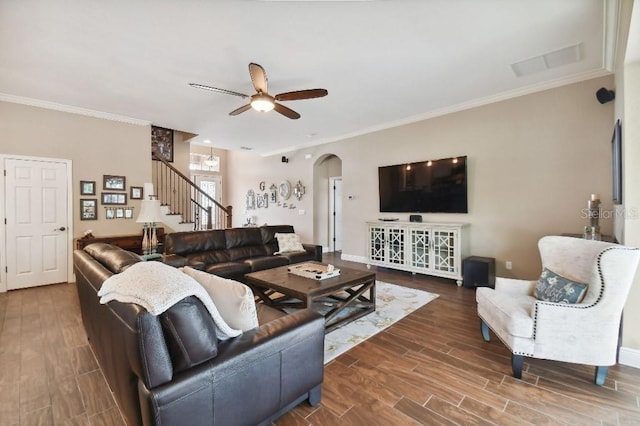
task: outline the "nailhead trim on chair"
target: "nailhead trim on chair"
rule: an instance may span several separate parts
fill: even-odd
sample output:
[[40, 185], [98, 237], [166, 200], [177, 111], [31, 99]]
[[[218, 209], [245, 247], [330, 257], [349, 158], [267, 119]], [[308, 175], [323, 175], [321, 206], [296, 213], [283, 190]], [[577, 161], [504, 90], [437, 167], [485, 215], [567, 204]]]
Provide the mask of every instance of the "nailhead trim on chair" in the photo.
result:
[[[630, 248], [618, 246], [613, 246], [605, 249], [600, 252], [597, 258], [597, 266], [598, 274], [601, 284], [599, 294], [596, 300], [591, 305], [571, 305], [567, 304], [562, 307], [573, 309], [586, 309], [594, 306], [599, 303], [603, 296], [605, 287], [605, 283], [601, 267], [601, 258], [604, 253], [610, 250], [616, 249], [635, 250], [634, 248]], [[532, 338], [535, 342], [537, 329], [536, 324], [537, 324], [538, 306], [541, 304], [545, 304], [555, 306], [559, 305], [558, 303], [554, 303], [542, 301], [536, 301], [534, 307], [534, 325]], [[534, 357], [536, 356], [532, 353], [517, 351], [511, 353], [515, 355], [520, 355], [528, 357]], [[501, 340], [504, 345], [511, 350], [510, 346], [494, 332], [493, 334]], [[485, 324], [489, 325], [482, 316], [478, 315]]]
[[[597, 298], [592, 304], [588, 305], [583, 305], [561, 304], [563, 307], [571, 309], [585, 309], [590, 308], [596, 305], [602, 299], [605, 287], [605, 283], [601, 268], [601, 258], [604, 253], [610, 250], [616, 249], [617, 250], [636, 250], [631, 248], [617, 246], [613, 246], [605, 249], [600, 252], [597, 258], [597, 263], [598, 275], [600, 279], [601, 283], [600, 290], [599, 294]], [[537, 322], [538, 308], [539, 304], [545, 304], [555, 306], [559, 305], [558, 303], [554, 303], [541, 301], [536, 301], [534, 309], [534, 323], [533, 338], [535, 342], [537, 329], [536, 326]]]

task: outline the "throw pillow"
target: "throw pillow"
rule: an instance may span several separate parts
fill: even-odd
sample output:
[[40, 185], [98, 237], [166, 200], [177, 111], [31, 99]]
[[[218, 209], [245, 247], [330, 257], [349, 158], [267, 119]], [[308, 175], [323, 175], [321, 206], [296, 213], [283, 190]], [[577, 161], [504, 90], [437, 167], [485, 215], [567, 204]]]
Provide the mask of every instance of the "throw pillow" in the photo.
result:
[[196, 303], [195, 298], [190, 296], [178, 302], [160, 315], [160, 320], [175, 372], [180, 372], [211, 359], [217, 355], [217, 337], [215, 324], [210, 315], [202, 303]]
[[259, 326], [255, 304], [254, 296], [250, 288], [244, 284], [237, 281], [224, 278], [188, 267], [183, 268], [184, 273], [195, 279], [198, 283], [202, 285], [213, 301], [223, 319], [230, 327], [244, 331], [252, 329]]
[[298, 235], [294, 233], [276, 233], [275, 236], [277, 240], [279, 250], [274, 254], [284, 253], [305, 251], [305, 250], [301, 243]]
[[572, 304], [580, 303], [586, 294], [587, 284], [572, 281], [546, 268], [545, 267], [536, 285], [535, 296], [538, 300], [560, 303]]

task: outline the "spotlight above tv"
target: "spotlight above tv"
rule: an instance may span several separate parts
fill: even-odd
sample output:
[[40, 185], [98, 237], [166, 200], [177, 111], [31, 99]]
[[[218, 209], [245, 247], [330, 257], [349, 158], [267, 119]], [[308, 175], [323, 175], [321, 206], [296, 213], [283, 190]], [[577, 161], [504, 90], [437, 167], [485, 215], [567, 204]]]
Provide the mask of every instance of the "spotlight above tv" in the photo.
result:
[[435, 160], [430, 160], [379, 167], [379, 190], [380, 212], [405, 213], [468, 213], [466, 155]]

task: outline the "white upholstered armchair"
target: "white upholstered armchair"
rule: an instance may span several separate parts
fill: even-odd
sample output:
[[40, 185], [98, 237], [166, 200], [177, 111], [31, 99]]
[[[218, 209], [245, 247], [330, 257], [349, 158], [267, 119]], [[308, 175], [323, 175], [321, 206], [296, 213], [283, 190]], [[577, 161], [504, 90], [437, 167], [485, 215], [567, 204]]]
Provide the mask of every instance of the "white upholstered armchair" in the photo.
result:
[[543, 268], [567, 279], [556, 293], [569, 289], [572, 294], [585, 287], [579, 283], [587, 284], [583, 299], [575, 303], [556, 303], [539, 299], [545, 299], [537, 281], [529, 281], [501, 278], [496, 279], [495, 290], [487, 287], [478, 288], [476, 295], [478, 314], [481, 320], [482, 334], [485, 341], [489, 341], [489, 328], [493, 331], [512, 352], [512, 364], [514, 377], [521, 378], [524, 356], [596, 366], [595, 383], [601, 386], [605, 381], [608, 367], [616, 363], [619, 330], [622, 311], [640, 259], [640, 250], [619, 245], [570, 237], [548, 236], [541, 239], [538, 244]]

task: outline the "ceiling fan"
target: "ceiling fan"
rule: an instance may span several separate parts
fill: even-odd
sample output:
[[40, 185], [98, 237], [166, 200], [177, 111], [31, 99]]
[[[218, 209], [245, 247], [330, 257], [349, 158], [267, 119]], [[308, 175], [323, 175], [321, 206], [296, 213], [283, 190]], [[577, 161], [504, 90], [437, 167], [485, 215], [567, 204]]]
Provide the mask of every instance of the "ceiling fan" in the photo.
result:
[[267, 83], [268, 79], [263, 67], [255, 63], [249, 63], [249, 72], [256, 94], [251, 96], [233, 91], [214, 87], [196, 83], [189, 83], [190, 86], [197, 88], [251, 99], [249, 103], [229, 113], [229, 115], [234, 116], [244, 112], [251, 108], [261, 112], [266, 112], [274, 109], [279, 113], [291, 119], [296, 119], [300, 118], [300, 114], [293, 110], [275, 101], [286, 101], [307, 99], [323, 97], [329, 93], [326, 89], [311, 89], [281, 93], [274, 96], [270, 95], [267, 90]]

